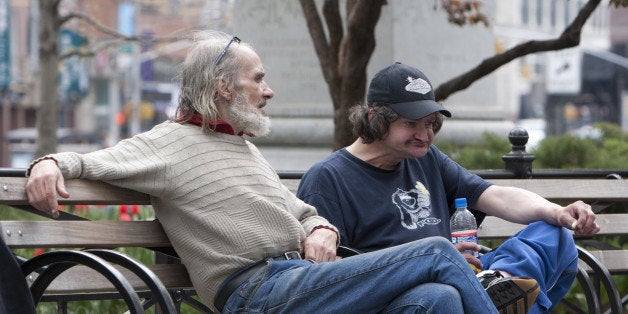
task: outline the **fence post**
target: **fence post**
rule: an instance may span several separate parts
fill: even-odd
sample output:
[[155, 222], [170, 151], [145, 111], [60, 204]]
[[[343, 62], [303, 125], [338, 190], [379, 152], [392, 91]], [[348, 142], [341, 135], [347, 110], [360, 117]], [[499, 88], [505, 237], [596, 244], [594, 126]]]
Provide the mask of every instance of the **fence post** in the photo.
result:
[[516, 127], [511, 130], [508, 137], [512, 147], [510, 152], [502, 156], [502, 159], [505, 163], [505, 169], [512, 172], [516, 178], [524, 179], [532, 177], [532, 163], [535, 159], [534, 155], [526, 152], [525, 146], [529, 138], [527, 131], [524, 128]]

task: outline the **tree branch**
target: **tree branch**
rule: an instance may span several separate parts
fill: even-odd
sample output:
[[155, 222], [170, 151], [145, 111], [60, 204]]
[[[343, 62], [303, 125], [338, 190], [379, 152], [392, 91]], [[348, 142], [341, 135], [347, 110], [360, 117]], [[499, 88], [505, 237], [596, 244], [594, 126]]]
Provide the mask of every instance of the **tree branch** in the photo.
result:
[[341, 76], [340, 70], [338, 67], [340, 46], [344, 35], [344, 30], [342, 24], [342, 19], [339, 8], [339, 4], [337, 0], [326, 0], [323, 6], [323, 14], [327, 27], [329, 35], [329, 44], [330, 50], [329, 54], [330, 58], [330, 64], [331, 70], [335, 72], [333, 79], [336, 80]]
[[200, 26], [193, 27], [177, 30], [166, 36], [160, 37], [132, 36], [127, 36], [120, 33], [115, 30], [100, 23], [89, 16], [78, 12], [72, 12], [60, 18], [59, 17], [60, 25], [74, 18], [79, 19], [87, 23], [106, 35], [110, 35], [114, 39], [104, 40], [92, 45], [90, 48], [72, 48], [65, 51], [60, 54], [59, 59], [62, 60], [73, 56], [86, 57], [93, 57], [97, 51], [113, 46], [118, 45], [123, 42], [141, 42], [147, 44], [151, 44], [173, 42], [179, 40], [183, 37], [187, 36], [191, 30], [203, 28]]
[[316, 6], [313, 0], [300, 0], [310, 35], [322, 69], [324, 78], [329, 85], [332, 80], [333, 74], [331, 71], [331, 62], [330, 49], [324, 30], [322, 22], [318, 14]]
[[518, 45], [501, 54], [485, 59], [478, 65], [469, 71], [442, 84], [435, 90], [435, 96], [438, 101], [444, 100], [452, 94], [458, 91], [463, 90], [479, 79], [491, 73], [500, 67], [519, 57], [538, 52], [559, 50], [572, 47], [578, 46], [580, 42], [582, 28], [592, 13], [600, 4], [601, 0], [590, 0], [580, 11], [576, 18], [572, 22], [562, 33], [557, 39], [539, 41], [533, 40]]
[[[74, 18], [79, 19], [94, 27], [97, 31], [115, 38], [119, 40], [128, 42], [133, 41], [147, 41], [147, 37], [141, 35], [137, 36], [129, 36], [119, 33], [118, 31], [100, 23], [94, 19], [87, 15], [79, 12], [71, 12], [59, 19], [61, 25]], [[185, 34], [194, 29], [200, 29], [204, 26], [198, 25], [198, 26], [177, 30], [167, 36], [155, 38], [150, 38], [148, 42], [154, 43], [165, 42], [169, 42], [180, 39]]]
[[114, 29], [108, 27], [98, 22], [89, 16], [85, 14], [78, 12], [71, 12], [64, 16], [60, 17], [61, 24], [63, 24], [74, 18], [79, 19], [85, 22], [93, 27], [100, 32], [107, 35], [120, 39], [124, 41], [141, 41], [143, 37], [139, 36], [127, 36], [120, 33]]

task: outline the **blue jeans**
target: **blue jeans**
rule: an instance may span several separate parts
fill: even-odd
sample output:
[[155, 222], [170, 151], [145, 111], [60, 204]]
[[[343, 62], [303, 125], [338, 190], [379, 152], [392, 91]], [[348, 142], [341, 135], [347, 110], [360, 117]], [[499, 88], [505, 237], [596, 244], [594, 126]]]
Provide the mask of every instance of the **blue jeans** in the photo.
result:
[[346, 258], [339, 261], [319, 264], [303, 260], [277, 261], [268, 258], [264, 267], [236, 290], [226, 302], [223, 313], [362, 313], [388, 312], [393, 313], [497, 313], [495, 307], [463, 257], [448, 240], [441, 237], [432, 237], [390, 248]]
[[577, 275], [578, 256], [571, 232], [567, 229], [551, 225], [545, 222], [536, 222], [529, 225], [521, 231], [510, 238], [493, 251], [484, 255], [480, 258], [484, 269], [503, 270], [515, 276], [528, 276], [536, 279], [540, 287], [540, 292], [536, 302], [528, 313], [549, 313], [569, 290]]

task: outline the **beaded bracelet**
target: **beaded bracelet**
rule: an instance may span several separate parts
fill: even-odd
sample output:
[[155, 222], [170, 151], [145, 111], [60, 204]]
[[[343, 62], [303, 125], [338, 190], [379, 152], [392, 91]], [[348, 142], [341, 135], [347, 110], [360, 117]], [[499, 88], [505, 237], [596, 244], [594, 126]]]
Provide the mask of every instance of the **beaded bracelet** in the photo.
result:
[[316, 230], [319, 229], [327, 229], [332, 231], [336, 233], [337, 237], [337, 246], [340, 242], [340, 237], [338, 232], [335, 228], [328, 226], [324, 225], [320, 225], [313, 228], [312, 229], [310, 233], [310, 234]]

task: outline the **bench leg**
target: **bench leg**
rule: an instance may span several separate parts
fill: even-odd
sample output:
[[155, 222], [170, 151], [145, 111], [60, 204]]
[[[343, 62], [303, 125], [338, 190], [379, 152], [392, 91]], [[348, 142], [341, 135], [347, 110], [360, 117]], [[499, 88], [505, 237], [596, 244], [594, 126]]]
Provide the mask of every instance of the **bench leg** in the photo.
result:
[[600, 314], [600, 305], [598, 296], [597, 291], [585, 269], [578, 265], [578, 270], [577, 279], [581, 286], [584, 292], [588, 308], [588, 313], [595, 314]]
[[[601, 262], [586, 250], [579, 246], [576, 246], [578, 253], [579, 259], [591, 268], [596, 278], [600, 279], [607, 293], [609, 300], [611, 313], [622, 313], [622, 301], [619, 295], [618, 289], [613, 279], [608, 271]], [[596, 299], [598, 294], [596, 292]]]
[[36, 305], [46, 289], [55, 278], [64, 271], [78, 264], [84, 265], [97, 271], [107, 278], [116, 288], [120, 293], [128, 306], [131, 313], [144, 313], [143, 308], [138, 295], [125, 277], [116, 269], [103, 259], [91, 253], [81, 251], [63, 250], [44, 253], [28, 260], [20, 266], [25, 277], [43, 267], [47, 267], [37, 278], [31, 286], [31, 292]]
[[131, 271], [141, 279], [150, 289], [154, 298], [165, 313], [179, 313], [176, 309], [173, 301], [167, 289], [160, 280], [149, 268], [133, 259], [117, 251], [96, 249], [85, 250], [110, 262], [122, 266]]

